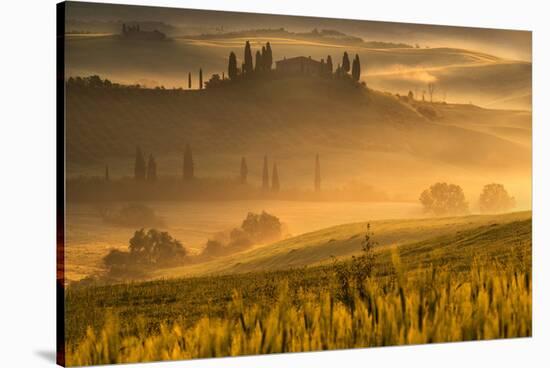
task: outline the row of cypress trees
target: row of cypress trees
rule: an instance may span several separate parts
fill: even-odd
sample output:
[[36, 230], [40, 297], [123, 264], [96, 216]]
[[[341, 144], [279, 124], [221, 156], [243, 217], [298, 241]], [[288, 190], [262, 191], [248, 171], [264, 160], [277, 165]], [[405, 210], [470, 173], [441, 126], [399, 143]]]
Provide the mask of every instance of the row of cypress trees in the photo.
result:
[[[358, 53], [355, 57], [351, 63], [350, 62], [349, 56], [347, 52], [344, 52], [342, 60], [342, 63], [337, 66], [335, 73], [337, 77], [343, 77], [348, 75], [351, 70], [351, 76], [354, 81], [359, 82], [361, 73], [361, 65]], [[332, 71], [332, 60], [331, 62], [331, 66], [330, 70]]]
[[239, 77], [247, 77], [255, 74], [269, 71], [272, 69], [273, 59], [271, 46], [269, 42], [262, 46], [261, 50], [257, 50], [255, 54], [255, 62], [253, 62], [252, 49], [249, 41], [246, 41], [244, 51], [244, 60], [239, 69], [236, 55], [232, 50], [229, 55], [228, 68], [228, 75], [231, 80], [234, 80]]
[[[157, 181], [157, 165], [154, 156], [150, 153], [147, 165], [143, 152], [139, 146], [136, 149], [134, 171], [134, 179], [137, 181], [146, 181], [153, 182]], [[277, 163], [273, 164], [271, 176], [271, 184], [270, 186], [268, 159], [267, 155], [264, 155], [262, 175], [262, 189], [266, 191], [270, 190], [277, 193], [280, 189], [280, 184]], [[183, 179], [187, 181], [194, 179], [194, 163], [191, 149], [189, 144], [186, 145], [183, 158]], [[321, 180], [319, 154], [317, 154], [315, 160], [314, 188], [317, 193], [321, 190]], [[240, 184], [247, 184], [248, 168], [246, 158], [242, 156], [240, 167]], [[105, 180], [109, 182], [110, 178], [108, 165], [105, 168]]]
[[[273, 63], [273, 56], [271, 46], [268, 41], [261, 49], [256, 51], [255, 56], [255, 62], [253, 62], [252, 49], [249, 41], [246, 41], [244, 51], [244, 60], [239, 69], [237, 58], [235, 52], [231, 51], [229, 55], [228, 68], [228, 77], [232, 80], [242, 77], [246, 78], [255, 75], [271, 71]], [[351, 70], [351, 77], [354, 81], [359, 82], [361, 73], [361, 65], [358, 53], [351, 62], [348, 53], [344, 52], [342, 61], [337, 67], [333, 74], [333, 63], [331, 55], [328, 55], [326, 60], [321, 58], [321, 75], [330, 77], [334, 75], [338, 78], [342, 78], [349, 75]], [[202, 67], [199, 70], [199, 90], [204, 88]], [[190, 71], [188, 74], [188, 89], [192, 89], [192, 76]]]
[[[134, 177], [136, 181], [148, 181], [153, 182], [157, 180], [157, 168], [156, 161], [153, 155], [150, 154], [146, 165], [145, 157], [139, 145], [136, 149], [135, 163], [134, 168]], [[108, 180], [108, 167], [106, 167], [106, 177]]]
[[[148, 162], [146, 163], [145, 157], [139, 145], [136, 149], [134, 169], [134, 179], [137, 181], [144, 181], [155, 182], [157, 179], [157, 163], [152, 153], [149, 156]], [[183, 160], [183, 180], [192, 180], [194, 177], [194, 166], [191, 148], [188, 143], [185, 148]], [[105, 179], [109, 181], [109, 169], [106, 165], [105, 174]]]

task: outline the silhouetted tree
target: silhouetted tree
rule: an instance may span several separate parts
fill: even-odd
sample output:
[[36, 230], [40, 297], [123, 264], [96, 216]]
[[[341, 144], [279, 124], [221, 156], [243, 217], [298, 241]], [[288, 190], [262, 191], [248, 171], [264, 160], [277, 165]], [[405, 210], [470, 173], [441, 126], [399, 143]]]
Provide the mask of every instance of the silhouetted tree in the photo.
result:
[[330, 55], [327, 56], [326, 67], [326, 72], [328, 75], [332, 75], [333, 71], [333, 66], [332, 59]]
[[135, 180], [140, 181], [145, 179], [146, 175], [146, 171], [145, 160], [142, 152], [139, 146], [136, 149], [135, 163], [134, 170], [134, 176]]
[[203, 78], [202, 67], [199, 71], [199, 89], [203, 89]]
[[352, 70], [352, 74], [353, 80], [357, 81], [357, 83], [360, 79], [361, 69], [360, 62], [358, 54], [357, 53], [353, 61]]
[[269, 42], [266, 43], [265, 52], [265, 59], [264, 57], [265, 70], [269, 71], [271, 70], [273, 61], [272, 50]]
[[228, 71], [228, 75], [231, 80], [232, 80], [236, 79], [238, 74], [237, 61], [236, 56], [234, 52], [231, 52], [229, 56]]
[[336, 67], [335, 74], [336, 78], [340, 78], [344, 75], [343, 74], [342, 68], [340, 64], [338, 64], [337, 69]]
[[279, 192], [280, 188], [279, 178], [278, 171], [276, 163], [275, 162], [273, 166], [272, 177], [272, 181], [271, 190], [274, 192]]
[[109, 167], [107, 164], [105, 167], [105, 181], [108, 181], [106, 182], [110, 181], [109, 168]]
[[265, 155], [264, 158], [263, 168], [262, 183], [262, 189], [264, 190], [268, 190], [269, 188], [269, 181], [268, 162], [267, 155]]
[[245, 184], [247, 183], [247, 179], [248, 171], [247, 165], [245, 157], [242, 157], [241, 161], [240, 172], [240, 180], [241, 184]]
[[408, 99], [410, 100], [414, 100], [414, 94], [411, 89], [410, 91], [409, 89], [408, 95]]
[[258, 73], [262, 71], [263, 67], [262, 60], [262, 56], [260, 52], [261, 51], [257, 51], [255, 55], [255, 72]]
[[184, 180], [192, 180], [194, 177], [194, 164], [192, 154], [192, 152], [189, 144], [186, 144], [184, 155], [183, 172], [183, 176]]
[[152, 154], [150, 154], [148, 162], [147, 171], [147, 180], [151, 182], [155, 182], [157, 179], [157, 167], [156, 162]]
[[481, 194], [479, 198], [479, 205], [481, 212], [486, 213], [494, 213], [505, 212], [515, 207], [515, 198], [509, 195], [507, 191], [502, 184], [493, 183], [485, 185]]
[[343, 72], [348, 73], [350, 70], [350, 62], [349, 57], [347, 53], [348, 52], [344, 52], [343, 58], [342, 61], [342, 68]]
[[433, 95], [435, 91], [435, 84], [431, 83], [428, 83], [427, 88], [428, 88], [428, 92], [430, 96], [430, 103], [433, 103]]
[[315, 168], [315, 175], [314, 182], [315, 190], [316, 192], [320, 192], [321, 188], [321, 180], [320, 165], [319, 154], [316, 155]]
[[264, 46], [262, 46], [261, 50], [262, 68], [263, 71], [267, 70], [266, 61], [267, 56], [266, 51], [266, 47]]
[[252, 54], [250, 44], [247, 40], [245, 46], [244, 57], [243, 74], [246, 74], [250, 75], [253, 71], [253, 65]]
[[188, 89], [191, 89], [192, 88], [191, 73], [190, 71], [188, 74]]

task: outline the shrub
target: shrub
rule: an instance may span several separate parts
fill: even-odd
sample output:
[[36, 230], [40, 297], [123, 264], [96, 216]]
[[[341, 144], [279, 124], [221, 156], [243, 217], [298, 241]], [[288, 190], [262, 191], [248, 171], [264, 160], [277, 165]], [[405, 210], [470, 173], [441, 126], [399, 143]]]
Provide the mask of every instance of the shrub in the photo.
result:
[[354, 295], [358, 294], [364, 296], [366, 291], [364, 290], [365, 283], [373, 274], [375, 258], [374, 248], [377, 244], [373, 239], [373, 234], [370, 229], [370, 224], [368, 224], [366, 234], [361, 246], [361, 254], [358, 256], [352, 256], [351, 260], [347, 262], [340, 262], [334, 261], [334, 268], [335, 278], [337, 282], [336, 294], [341, 302], [353, 310], [355, 306], [354, 301]]
[[162, 232], [153, 228], [146, 232], [143, 228], [134, 233], [134, 235], [129, 241], [128, 252], [112, 249], [103, 259], [104, 264], [111, 270], [120, 271], [137, 264], [144, 265], [157, 265], [175, 263], [179, 262], [187, 255], [187, 251], [179, 241], [175, 239], [167, 232]]

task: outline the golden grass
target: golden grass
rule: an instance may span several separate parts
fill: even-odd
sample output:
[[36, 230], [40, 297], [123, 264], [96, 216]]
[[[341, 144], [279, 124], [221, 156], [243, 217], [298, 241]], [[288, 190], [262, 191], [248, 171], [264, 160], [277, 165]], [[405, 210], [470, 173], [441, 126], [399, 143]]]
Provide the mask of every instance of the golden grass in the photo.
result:
[[490, 267], [474, 265], [471, 272], [463, 275], [442, 269], [433, 268], [404, 276], [399, 270], [386, 278], [367, 280], [361, 292], [356, 292], [352, 303], [345, 304], [338, 299], [336, 290], [329, 288], [318, 293], [301, 291], [296, 298], [291, 298], [287, 283], [283, 281], [278, 284], [278, 296], [272, 305], [245, 304], [241, 295], [235, 290], [224, 317], [203, 318], [187, 329], [183, 320], [170, 325], [162, 324], [158, 332], [148, 332], [144, 324], [137, 321], [137, 329], [134, 333], [122, 334], [117, 316], [111, 315], [99, 333], [89, 328], [85, 337], [76, 347], [68, 350], [67, 365], [85, 365], [215, 357], [367, 347], [531, 336], [531, 269], [521, 262], [505, 268], [496, 264]]

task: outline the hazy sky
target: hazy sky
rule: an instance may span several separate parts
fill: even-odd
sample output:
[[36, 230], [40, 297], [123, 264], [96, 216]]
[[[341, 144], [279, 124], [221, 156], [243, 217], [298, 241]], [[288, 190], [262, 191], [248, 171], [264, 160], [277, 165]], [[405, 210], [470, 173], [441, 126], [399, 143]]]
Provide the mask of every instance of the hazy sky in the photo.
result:
[[92, 3], [71, 2], [67, 6], [67, 20], [72, 21], [98, 22], [137, 21], [159, 21], [178, 27], [180, 32], [212, 32], [221, 27], [226, 31], [265, 28], [284, 28], [290, 31], [309, 31], [314, 28], [325, 29], [335, 29], [351, 35], [362, 37], [365, 41], [378, 41], [401, 42], [412, 44], [418, 43], [422, 46], [467, 48], [492, 54], [501, 57], [518, 60], [531, 61], [531, 32], [522, 31], [442, 26], [384, 22], [273, 15], [195, 10], [185, 9]]

